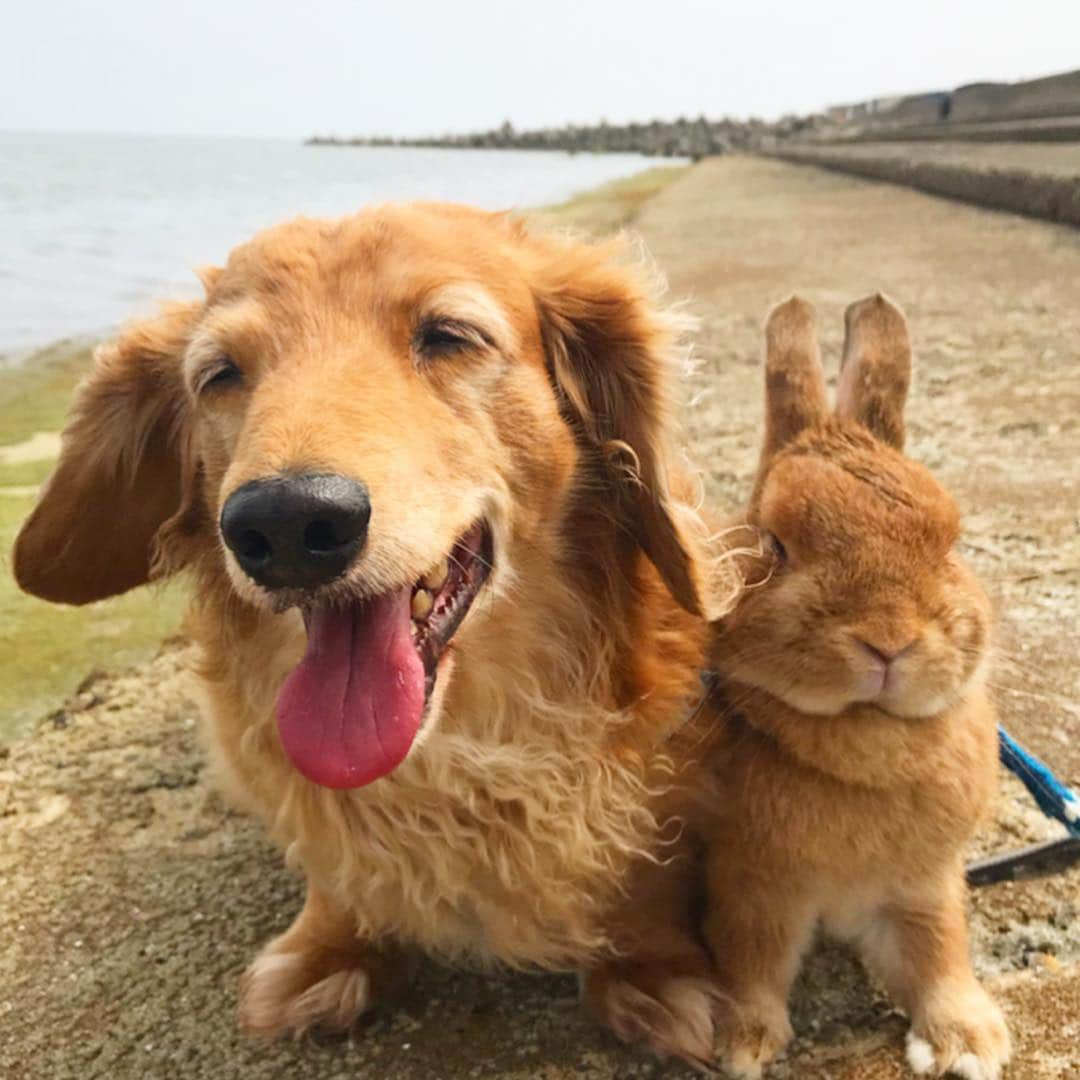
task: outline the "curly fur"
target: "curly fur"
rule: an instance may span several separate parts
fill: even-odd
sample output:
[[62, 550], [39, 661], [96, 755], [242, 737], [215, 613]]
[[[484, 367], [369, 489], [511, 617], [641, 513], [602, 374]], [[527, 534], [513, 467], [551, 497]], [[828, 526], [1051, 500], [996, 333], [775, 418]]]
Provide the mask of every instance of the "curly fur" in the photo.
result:
[[[258, 807], [293, 860], [328, 893], [339, 898], [364, 897], [354, 911], [361, 937], [385, 936], [460, 960], [497, 961], [514, 965], [571, 966], [607, 943], [602, 918], [631, 858], [652, 851], [656, 826], [654, 793], [670, 783], [672, 766], [662, 751], [647, 762], [633, 751], [640, 715], [604, 705], [612, 696], [607, 642], [571, 590], [554, 588], [522, 620], [512, 653], [503, 639], [495, 664], [459, 663], [454, 675], [453, 715], [442, 716], [439, 729], [391, 775], [369, 788], [343, 792], [319, 788], [298, 775], [278, 748], [273, 709], [276, 678], [251, 688], [242, 713], [236, 715], [234, 688], [253, 662], [265, 665], [268, 643], [256, 628], [226, 650], [208, 648], [202, 671], [212, 702], [212, 743], [229, 790]], [[667, 698], [664, 727], [672, 727], [685, 715], [698, 687], [690, 685]], [[212, 603], [196, 612], [200, 638], [212, 641], [221, 612]], [[585, 639], [594, 643], [588, 654], [579, 645]]]

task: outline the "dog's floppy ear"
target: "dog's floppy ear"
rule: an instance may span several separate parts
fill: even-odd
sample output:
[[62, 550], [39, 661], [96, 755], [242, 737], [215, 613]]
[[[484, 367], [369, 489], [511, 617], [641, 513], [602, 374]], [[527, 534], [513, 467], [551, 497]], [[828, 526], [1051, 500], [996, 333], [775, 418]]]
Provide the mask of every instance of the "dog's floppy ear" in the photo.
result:
[[59, 462], [17, 538], [13, 558], [14, 577], [23, 590], [54, 602], [83, 604], [123, 592], [148, 581], [153, 574], [160, 540], [190, 528], [199, 497], [188, 399], [181, 379], [181, 360], [191, 327], [202, 304], [175, 304], [165, 307], [158, 316], [128, 327], [117, 340], [96, 350], [94, 369], [79, 390], [63, 436]]
[[612, 499], [612, 509], [657, 569], [675, 599], [688, 611], [699, 615], [702, 611], [691, 555], [672, 515], [667, 488], [668, 380], [669, 356], [675, 342], [671, 319], [663, 315], [650, 298], [648, 285], [631, 270], [614, 262], [612, 249], [548, 238], [545, 263], [535, 287], [547, 363], [564, 411], [587, 452], [596, 455], [611, 486], [600, 497]]

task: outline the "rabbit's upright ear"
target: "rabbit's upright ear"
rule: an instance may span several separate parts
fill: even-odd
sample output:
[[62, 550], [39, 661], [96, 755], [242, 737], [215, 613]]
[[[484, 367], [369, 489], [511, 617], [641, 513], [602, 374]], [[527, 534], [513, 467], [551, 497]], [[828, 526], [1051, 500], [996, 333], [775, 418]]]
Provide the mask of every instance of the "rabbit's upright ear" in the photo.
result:
[[857, 421], [882, 442], [902, 450], [905, 436], [903, 413], [911, 376], [911, 347], [905, 317], [898, 307], [880, 293], [853, 303], [845, 312], [845, 339], [837, 394], [836, 413], [840, 418]]
[[822, 422], [828, 415], [824, 375], [817, 336], [817, 318], [814, 306], [796, 295], [773, 309], [766, 322], [766, 355], [765, 359], [766, 393], [765, 439], [762, 456], [765, 461], [807, 428]]

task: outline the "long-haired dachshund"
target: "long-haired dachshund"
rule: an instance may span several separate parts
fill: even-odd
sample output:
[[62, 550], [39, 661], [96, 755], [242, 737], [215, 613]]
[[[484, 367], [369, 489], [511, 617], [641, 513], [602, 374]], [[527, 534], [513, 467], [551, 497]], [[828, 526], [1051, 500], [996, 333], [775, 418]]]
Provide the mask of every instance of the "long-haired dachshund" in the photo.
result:
[[709, 959], [696, 929], [701, 886], [689, 789], [709, 735], [709, 718], [699, 708], [708, 621], [735, 591], [670, 450], [669, 388], [678, 326], [655, 304], [649, 282], [610, 249], [543, 234], [510, 217], [439, 204], [379, 207], [337, 221], [299, 220], [266, 231], [232, 253], [225, 268], [204, 270], [205, 299], [169, 306], [101, 348], [67, 425], [60, 462], [17, 542], [14, 571], [25, 590], [58, 602], [85, 604], [183, 569], [193, 580], [192, 632], [201, 648], [209, 744], [225, 790], [259, 816], [307, 879], [307, 902], [292, 926], [256, 956], [242, 985], [241, 1022], [264, 1035], [349, 1025], [407, 971], [407, 952], [582, 971], [586, 1003], [620, 1035], [693, 1060], [712, 1057]]

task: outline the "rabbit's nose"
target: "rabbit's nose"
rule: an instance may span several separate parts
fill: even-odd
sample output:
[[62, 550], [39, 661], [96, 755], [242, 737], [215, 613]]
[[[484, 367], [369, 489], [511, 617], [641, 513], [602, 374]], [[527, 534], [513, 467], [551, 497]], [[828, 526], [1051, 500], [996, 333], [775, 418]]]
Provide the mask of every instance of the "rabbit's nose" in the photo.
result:
[[898, 647], [892, 643], [886, 645], [882, 642], [874, 643], [859, 637], [858, 643], [870, 656], [879, 661], [886, 667], [891, 664], [914, 646], [916, 639], [912, 638], [902, 645]]
[[917, 639], [911, 638], [899, 646], [893, 641], [886, 642], [879, 639], [873, 642], [857, 636], [855, 640], [859, 650], [867, 662], [866, 667], [858, 669], [855, 676], [858, 699], [866, 701], [874, 700], [892, 686], [895, 682], [896, 673], [895, 662], [911, 650]]

